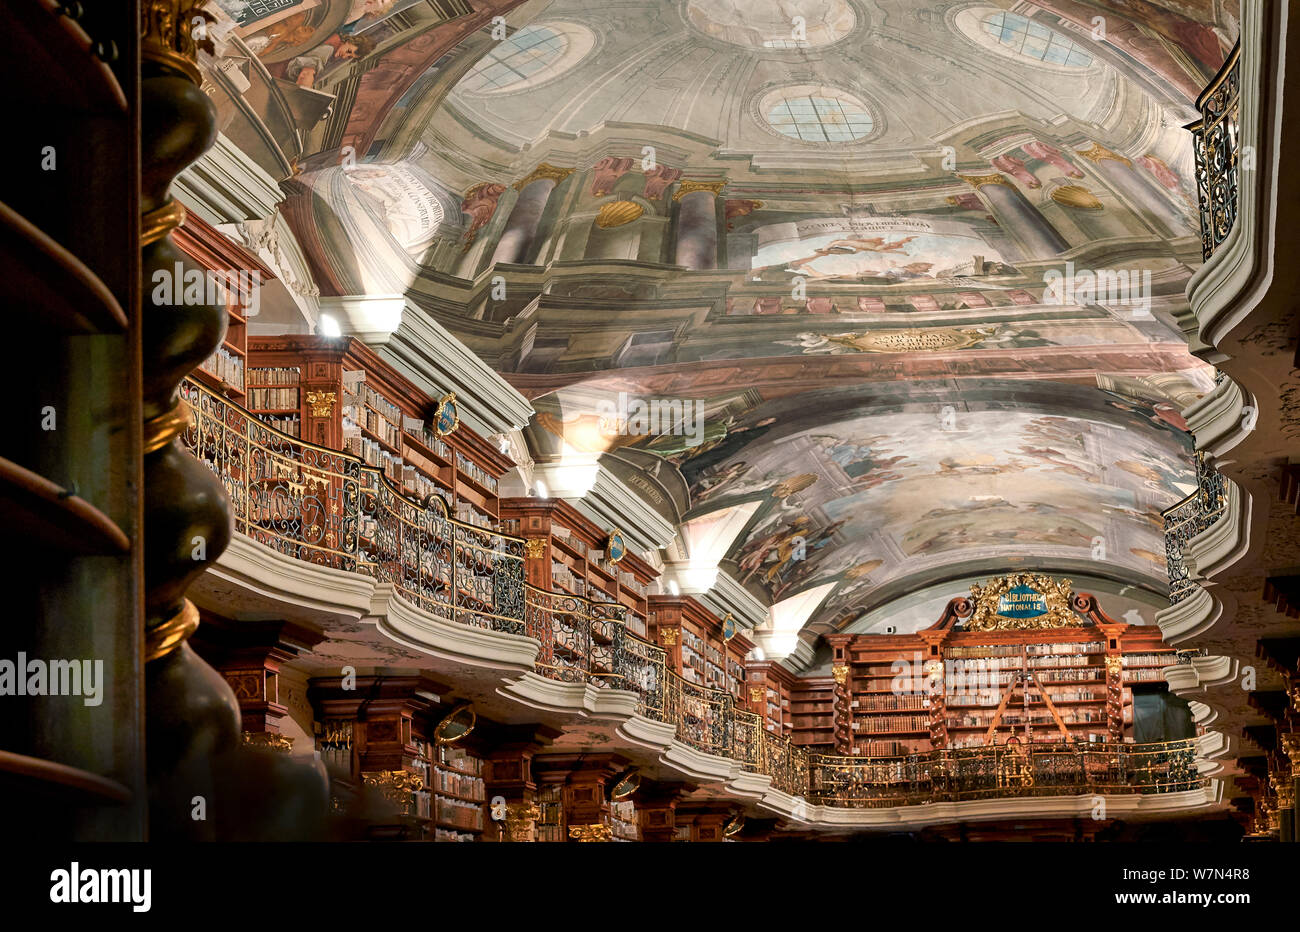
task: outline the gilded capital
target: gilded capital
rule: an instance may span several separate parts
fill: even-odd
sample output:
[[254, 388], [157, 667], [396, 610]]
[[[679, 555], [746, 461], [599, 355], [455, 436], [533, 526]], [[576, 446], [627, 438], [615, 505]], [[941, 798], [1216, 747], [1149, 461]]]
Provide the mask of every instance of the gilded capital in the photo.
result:
[[525, 554], [527, 558], [539, 558], [545, 556], [548, 548], [548, 541], [544, 538], [525, 539]]
[[1122, 657], [1118, 656], [1107, 656], [1105, 659], [1105, 664], [1108, 674], [1113, 675], [1119, 675], [1122, 670]]
[[850, 668], [846, 665], [833, 665], [832, 672], [836, 684], [842, 686], [847, 682]]
[[580, 842], [608, 842], [612, 840], [612, 829], [609, 825], [597, 824], [569, 826], [568, 832], [570, 839]]
[[207, 33], [208, 25], [215, 21], [213, 15], [202, 9], [208, 0], [145, 0], [141, 8], [141, 56], [182, 73], [197, 85], [203, 82], [197, 66], [197, 56], [200, 49], [212, 54], [214, 50], [212, 42]]
[[660, 631], [660, 640], [665, 645], [671, 646], [677, 644], [677, 629], [673, 628], [662, 628]]
[[752, 687], [749, 692], [751, 702], [758, 702], [762, 700], [764, 696], [764, 690], [759, 687]]
[[544, 162], [538, 165], [530, 174], [514, 184], [515, 189], [521, 191], [526, 187], [536, 181], [543, 180], [552, 180], [558, 183], [568, 177], [575, 169], [557, 167]]
[[686, 195], [702, 191], [710, 193], [716, 197], [720, 194], [727, 183], [725, 179], [720, 181], [710, 182], [687, 180], [682, 181], [678, 189], [673, 196], [673, 201], [679, 201]]
[[327, 417], [331, 415], [336, 398], [336, 392], [308, 391], [305, 396], [313, 417]]
[[1098, 163], [1104, 160], [1112, 160], [1120, 162], [1131, 168], [1131, 161], [1127, 158], [1112, 151], [1094, 141], [1087, 149], [1076, 150], [1078, 154], [1094, 163]]

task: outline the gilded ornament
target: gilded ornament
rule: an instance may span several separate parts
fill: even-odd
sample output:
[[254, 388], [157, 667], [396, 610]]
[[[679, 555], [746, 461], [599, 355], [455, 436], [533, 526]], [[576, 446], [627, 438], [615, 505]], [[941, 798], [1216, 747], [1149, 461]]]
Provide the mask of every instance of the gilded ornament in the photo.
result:
[[515, 189], [521, 191], [526, 187], [536, 181], [543, 180], [552, 180], [557, 183], [565, 179], [573, 172], [574, 168], [560, 168], [544, 162], [538, 165], [530, 174], [514, 184]]
[[540, 558], [546, 555], [548, 547], [548, 541], [544, 538], [535, 538], [525, 540], [525, 555], [529, 558]]
[[970, 176], [958, 175], [959, 178], [977, 189], [987, 184], [995, 184], [1007, 186], [1011, 186], [1010, 181], [1003, 175], [999, 173], [986, 174]]
[[1076, 209], [1099, 210], [1103, 209], [1102, 203], [1090, 192], [1084, 187], [1077, 185], [1064, 185], [1053, 190], [1050, 196], [1052, 200], [1064, 206]]
[[1113, 676], [1121, 674], [1123, 667], [1123, 661], [1121, 656], [1107, 656], [1105, 659], [1105, 664], [1108, 674]]
[[1120, 162], [1131, 168], [1131, 160], [1108, 149], [1097, 142], [1093, 142], [1086, 150], [1076, 150], [1079, 155], [1088, 159], [1094, 163], [1098, 163], [1105, 160], [1112, 160]]
[[145, 0], [141, 7], [141, 57], [179, 71], [198, 86], [203, 82], [197, 66], [198, 50], [212, 54], [215, 48], [207, 34], [209, 24], [215, 22], [214, 16], [202, 8], [207, 5], [207, 0]]
[[397, 807], [402, 815], [412, 815], [414, 811], [414, 793], [423, 789], [423, 781], [419, 775], [405, 770], [361, 772], [363, 786], [375, 788], [383, 798]]
[[313, 417], [327, 417], [331, 416], [336, 397], [336, 392], [308, 391], [305, 396]]
[[660, 630], [661, 642], [665, 645], [671, 646], [677, 644], [677, 629], [673, 628], [664, 628]]
[[261, 732], [243, 731], [242, 736], [243, 743], [247, 745], [267, 748], [281, 753], [292, 754], [294, 743], [293, 739], [286, 735], [269, 732]]
[[972, 346], [990, 337], [992, 332], [978, 329], [935, 328], [931, 329], [880, 330], [857, 334], [818, 334], [829, 342], [843, 346], [858, 352], [873, 353], [934, 352], [958, 350]]
[[611, 826], [601, 824], [592, 824], [588, 825], [571, 825], [568, 830], [569, 838], [578, 842], [608, 842], [612, 840], [613, 835]]
[[620, 200], [603, 205], [598, 213], [595, 223], [598, 228], [605, 229], [615, 228], [634, 221], [642, 216], [645, 209], [640, 205], [632, 201]]
[[764, 693], [762, 688], [755, 687], [750, 689], [750, 698], [751, 702], [759, 702], [763, 699]]
[[673, 196], [673, 201], [679, 201], [686, 195], [702, 191], [710, 193], [716, 197], [720, 194], [727, 183], [725, 179], [720, 181], [710, 182], [687, 180], [682, 181], [678, 189]]
[[[971, 617], [963, 627], [969, 631], [1000, 630], [1030, 630], [1065, 627], [1083, 627], [1085, 622], [1070, 608], [1072, 597], [1071, 580], [1055, 580], [1048, 576], [1029, 574], [1013, 574], [989, 582], [982, 586], [975, 584], [970, 586], [975, 607]], [[1003, 613], [1017, 610], [1016, 616]], [[1034, 611], [1032, 615], [1023, 613], [1030, 610]]]
[[180, 611], [170, 618], [158, 625], [146, 629], [145, 661], [150, 662], [165, 656], [189, 638], [199, 625], [199, 611], [195, 604], [186, 598]]
[[145, 422], [144, 429], [144, 453], [151, 453], [165, 446], [182, 433], [191, 428], [194, 422], [194, 412], [184, 400], [178, 400], [177, 405], [165, 413]]
[[847, 682], [850, 668], [846, 665], [833, 665], [832, 669], [832, 673], [836, 684], [842, 686]]

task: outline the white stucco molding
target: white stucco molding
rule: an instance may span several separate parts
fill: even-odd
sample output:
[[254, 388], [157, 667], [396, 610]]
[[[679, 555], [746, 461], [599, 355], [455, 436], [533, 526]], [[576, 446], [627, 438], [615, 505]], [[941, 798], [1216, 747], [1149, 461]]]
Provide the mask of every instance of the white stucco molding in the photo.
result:
[[1187, 296], [1197, 322], [1200, 340], [1214, 348], [1257, 307], [1268, 291], [1273, 280], [1278, 201], [1277, 189], [1280, 166], [1287, 28], [1289, 3], [1276, 3], [1265, 0], [1241, 0], [1239, 94], [1240, 100], [1238, 150], [1255, 154], [1255, 168], [1239, 171], [1237, 219], [1231, 232], [1188, 282]]
[[321, 297], [320, 310], [335, 317], [343, 333], [359, 338], [434, 399], [450, 391], [456, 393], [461, 419], [470, 429], [487, 436], [525, 427], [534, 412], [527, 399], [419, 306], [404, 296], [391, 294]]

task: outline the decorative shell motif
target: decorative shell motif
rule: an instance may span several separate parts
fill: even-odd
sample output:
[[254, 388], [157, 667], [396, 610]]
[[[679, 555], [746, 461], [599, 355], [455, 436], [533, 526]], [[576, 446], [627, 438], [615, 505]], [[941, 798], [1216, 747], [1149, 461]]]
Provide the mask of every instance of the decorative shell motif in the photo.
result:
[[602, 229], [614, 228], [636, 220], [644, 213], [644, 207], [632, 201], [621, 200], [608, 203], [602, 206], [596, 218], [596, 226]]
[[1103, 209], [1102, 203], [1090, 192], [1084, 187], [1077, 185], [1065, 185], [1052, 190], [1051, 199], [1064, 206], [1079, 209], [1098, 210]]

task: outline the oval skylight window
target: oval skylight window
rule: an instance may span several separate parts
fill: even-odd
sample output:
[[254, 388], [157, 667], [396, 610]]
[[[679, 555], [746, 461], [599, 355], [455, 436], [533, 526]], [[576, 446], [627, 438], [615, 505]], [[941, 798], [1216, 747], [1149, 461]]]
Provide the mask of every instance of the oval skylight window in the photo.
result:
[[552, 23], [526, 27], [494, 45], [466, 74], [457, 85], [458, 90], [477, 93], [520, 90], [553, 78], [568, 70], [592, 48], [595, 38], [587, 29], [567, 23]]
[[1086, 67], [1092, 64], [1092, 56], [1072, 41], [1047, 27], [1033, 21], [1022, 15], [1000, 11], [988, 13], [981, 19], [982, 29], [1008, 51], [1044, 63], [1070, 67]]
[[794, 89], [774, 95], [764, 102], [763, 112], [768, 125], [787, 137], [810, 143], [834, 143], [851, 142], [869, 135], [874, 127], [874, 122], [865, 105], [846, 94], [827, 89], [814, 90]]

